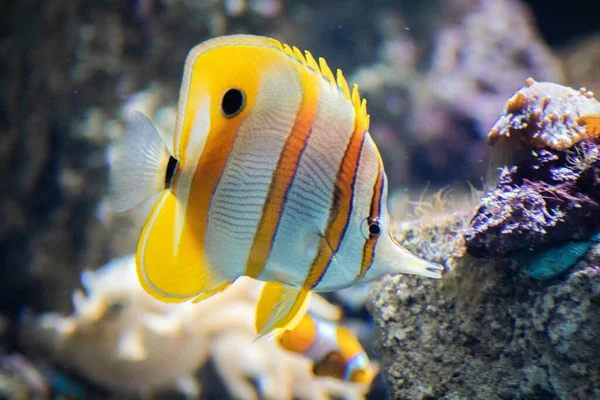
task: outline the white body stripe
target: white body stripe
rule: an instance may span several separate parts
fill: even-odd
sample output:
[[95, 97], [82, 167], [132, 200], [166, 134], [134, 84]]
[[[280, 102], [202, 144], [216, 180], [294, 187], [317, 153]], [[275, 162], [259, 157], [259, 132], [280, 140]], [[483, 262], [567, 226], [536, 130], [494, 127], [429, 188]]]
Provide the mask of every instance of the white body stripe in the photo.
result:
[[351, 105], [346, 101], [342, 92], [328, 83], [325, 79], [318, 77], [319, 100], [317, 110], [305, 151], [300, 161], [297, 172], [285, 204], [272, 251], [260, 278], [266, 280], [276, 279], [299, 285], [304, 283], [310, 267], [317, 254], [319, 240], [325, 230], [333, 195], [333, 187], [341, 160], [354, 125], [354, 111]]
[[261, 216], [272, 177], [278, 161], [278, 156], [292, 130], [295, 119], [301, 103], [301, 91], [299, 79], [294, 69], [281, 68], [281, 63], [275, 71], [265, 71], [258, 97], [252, 111], [242, 123], [237, 133], [233, 148], [222, 176], [212, 199], [209, 214], [205, 247], [210, 263], [223, 269], [224, 275], [231, 278], [244, 274], [248, 257]]
[[336, 258], [337, 262], [332, 264], [314, 290], [319, 291], [332, 291], [347, 286], [346, 282], [352, 281], [359, 273], [363, 254], [363, 250], [366, 239], [361, 232], [361, 226], [364, 220], [369, 216], [374, 184], [377, 177], [379, 161], [373, 141], [367, 136], [360, 156], [356, 182], [354, 187], [353, 206], [347, 231], [342, 241]]
[[325, 355], [335, 351], [339, 352], [339, 348], [337, 340], [336, 326], [330, 322], [314, 319], [316, 326], [316, 333], [315, 340], [309, 348], [303, 354], [310, 359], [316, 362], [320, 361]]
[[186, 155], [189, 162], [186, 162], [186, 167], [180, 173], [177, 183], [173, 188], [177, 201], [175, 220], [174, 244], [173, 249], [174, 253], [178, 251], [178, 246], [185, 222], [185, 217], [190, 198], [189, 199], [192, 181], [196, 172], [196, 167], [201, 157], [210, 128], [210, 112], [211, 100], [207, 94], [198, 100], [198, 107], [195, 115], [191, 133], [186, 150]]

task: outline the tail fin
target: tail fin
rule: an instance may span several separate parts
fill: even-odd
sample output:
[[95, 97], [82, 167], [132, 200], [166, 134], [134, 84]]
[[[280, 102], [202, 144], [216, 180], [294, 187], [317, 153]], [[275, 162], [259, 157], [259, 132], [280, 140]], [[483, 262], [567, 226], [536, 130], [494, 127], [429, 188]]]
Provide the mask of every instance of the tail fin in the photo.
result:
[[109, 196], [112, 210], [119, 212], [129, 209], [160, 192], [165, 188], [165, 179], [167, 167], [171, 157], [160, 135], [150, 120], [142, 112], [135, 112], [132, 117], [127, 123], [123, 134], [111, 151], [109, 163], [111, 167]]
[[310, 296], [310, 291], [301, 287], [295, 287], [276, 282], [267, 282], [263, 288], [258, 301], [256, 309], [255, 325], [258, 335], [263, 336], [269, 334], [273, 337], [279, 335], [284, 331], [294, 329], [298, 324], [306, 313], [308, 307]]

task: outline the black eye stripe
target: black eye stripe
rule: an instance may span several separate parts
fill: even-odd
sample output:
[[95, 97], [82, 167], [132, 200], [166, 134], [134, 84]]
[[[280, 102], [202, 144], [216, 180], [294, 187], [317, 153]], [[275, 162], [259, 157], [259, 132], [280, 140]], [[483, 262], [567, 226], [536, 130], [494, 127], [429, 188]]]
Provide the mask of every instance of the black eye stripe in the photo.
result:
[[245, 104], [245, 98], [244, 93], [240, 90], [235, 88], [231, 88], [226, 91], [223, 96], [221, 100], [221, 111], [224, 117], [231, 118], [237, 115], [243, 108]]

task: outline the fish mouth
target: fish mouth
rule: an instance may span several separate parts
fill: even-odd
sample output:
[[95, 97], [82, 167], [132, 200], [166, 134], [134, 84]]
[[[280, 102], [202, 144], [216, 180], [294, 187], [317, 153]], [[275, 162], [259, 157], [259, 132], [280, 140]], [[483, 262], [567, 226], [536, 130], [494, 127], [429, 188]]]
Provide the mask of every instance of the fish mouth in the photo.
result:
[[449, 271], [449, 268], [442, 264], [436, 263], [429, 261], [430, 265], [431, 266], [426, 267], [425, 269], [430, 272], [439, 274], [440, 276], [443, 275]]

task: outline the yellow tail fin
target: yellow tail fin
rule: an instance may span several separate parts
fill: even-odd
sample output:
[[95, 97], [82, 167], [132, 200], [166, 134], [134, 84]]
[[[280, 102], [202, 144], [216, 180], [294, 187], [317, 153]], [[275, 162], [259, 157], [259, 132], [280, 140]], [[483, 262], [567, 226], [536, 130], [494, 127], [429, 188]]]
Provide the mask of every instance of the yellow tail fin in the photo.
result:
[[269, 334], [274, 337], [280, 334], [284, 331], [294, 329], [305, 314], [307, 310], [311, 292], [307, 289], [295, 287], [276, 282], [267, 282], [263, 288], [258, 301], [256, 309], [255, 325], [257, 333], [261, 336]]

